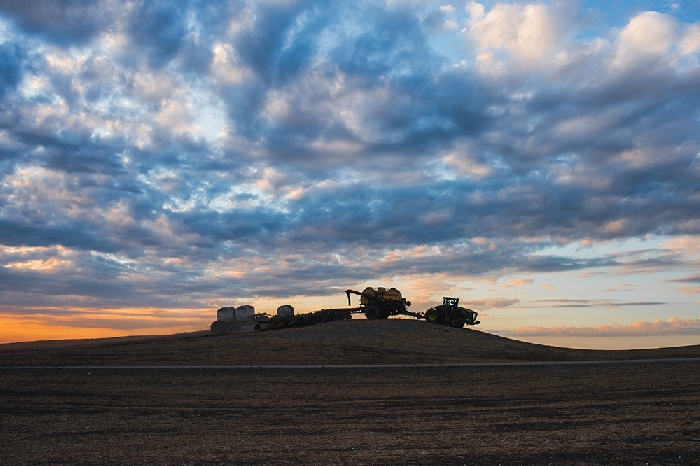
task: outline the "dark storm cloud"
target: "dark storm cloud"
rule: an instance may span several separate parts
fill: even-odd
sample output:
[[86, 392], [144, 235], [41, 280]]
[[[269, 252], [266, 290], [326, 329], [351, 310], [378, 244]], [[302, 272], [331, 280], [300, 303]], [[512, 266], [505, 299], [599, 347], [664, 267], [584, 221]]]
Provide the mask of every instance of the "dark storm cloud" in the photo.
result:
[[[436, 4], [419, 11], [401, 3], [311, 1], [207, 2], [3, 2], [0, 15], [7, 27], [0, 43], [0, 238], [6, 283], [28, 284], [15, 298], [44, 306], [49, 296], [86, 296], [129, 304], [195, 306], [206, 297], [323, 295], [344, 289], [337, 283], [355, 283], [382, 277], [447, 274], [478, 279], [508, 273], [553, 272], [624, 266], [654, 269], [682, 264], [685, 259], [669, 254], [651, 258], [604, 254], [591, 258], [533, 254], [553, 245], [700, 232], [700, 114], [700, 69], [694, 61], [698, 52], [681, 53], [679, 44], [658, 52], [640, 51], [623, 35], [626, 26], [600, 34], [598, 43], [556, 36], [556, 44], [536, 59], [512, 45], [480, 45], [466, 27], [443, 44], [447, 14]], [[15, 251], [22, 247], [71, 249], [70, 266], [23, 256]], [[687, 26], [669, 17], [679, 42]], [[437, 247], [442, 253], [413, 254], [423, 247]], [[64, 250], [40, 251], [62, 257]]]

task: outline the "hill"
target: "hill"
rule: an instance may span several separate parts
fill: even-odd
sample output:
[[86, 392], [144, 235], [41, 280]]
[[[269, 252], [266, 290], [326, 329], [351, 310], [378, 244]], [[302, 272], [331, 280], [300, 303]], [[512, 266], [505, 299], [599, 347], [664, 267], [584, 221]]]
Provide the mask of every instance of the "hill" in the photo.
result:
[[356, 320], [333, 322], [300, 328], [213, 336], [205, 331], [188, 334], [165, 336], [110, 338], [90, 340], [54, 341], [6, 344], [0, 346], [0, 366], [101, 365], [273, 365], [296, 364], [407, 364], [553, 361], [577, 361], [682, 358], [700, 358], [700, 345], [644, 350], [588, 350], [561, 348], [522, 342], [471, 329], [457, 329], [418, 321], [393, 320]]

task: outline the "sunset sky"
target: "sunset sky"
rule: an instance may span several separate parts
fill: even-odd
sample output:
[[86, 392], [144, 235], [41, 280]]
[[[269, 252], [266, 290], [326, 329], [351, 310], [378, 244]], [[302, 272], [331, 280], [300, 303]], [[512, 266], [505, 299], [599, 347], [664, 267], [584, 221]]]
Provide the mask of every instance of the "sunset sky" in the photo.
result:
[[587, 348], [653, 347], [700, 343], [700, 1], [558, 1], [542, 3], [395, 1], [232, 1], [0, 0], [0, 342], [183, 332], [208, 328], [219, 306], [253, 304], [260, 313], [289, 302], [300, 312], [347, 305], [343, 290], [373, 286], [398, 287], [420, 312], [452, 295], [480, 314], [481, 330], [528, 341]]

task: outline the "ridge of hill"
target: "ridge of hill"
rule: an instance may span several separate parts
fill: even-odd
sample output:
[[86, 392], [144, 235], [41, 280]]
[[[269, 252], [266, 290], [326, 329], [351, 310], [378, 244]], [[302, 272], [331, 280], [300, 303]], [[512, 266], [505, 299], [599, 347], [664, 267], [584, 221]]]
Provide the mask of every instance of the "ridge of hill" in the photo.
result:
[[589, 361], [682, 358], [700, 358], [700, 345], [654, 349], [620, 350], [591, 350], [562, 348], [524, 342], [494, 335], [470, 328], [458, 329], [418, 321], [389, 319], [391, 320], [353, 320], [333, 322], [300, 328], [222, 335], [211, 335], [206, 331], [175, 335], [111, 338], [104, 339], [18, 343], [0, 345], [0, 367], [30, 366], [191, 365], [381, 364], [448, 364], [494, 362]]

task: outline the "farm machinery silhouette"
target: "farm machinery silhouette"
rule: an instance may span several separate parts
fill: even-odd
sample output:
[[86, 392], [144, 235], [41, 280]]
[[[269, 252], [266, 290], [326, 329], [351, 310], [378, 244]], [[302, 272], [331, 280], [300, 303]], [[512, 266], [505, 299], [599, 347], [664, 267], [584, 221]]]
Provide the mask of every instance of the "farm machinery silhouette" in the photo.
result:
[[351, 295], [360, 296], [360, 306], [336, 309], [325, 309], [305, 314], [295, 314], [292, 306], [288, 305], [280, 306], [277, 310], [277, 315], [271, 317], [264, 314], [255, 314], [252, 306], [247, 305], [236, 308], [229, 307], [221, 308], [217, 311], [217, 320], [211, 324], [211, 331], [215, 334], [236, 332], [244, 329], [267, 330], [308, 326], [319, 323], [351, 319], [353, 314], [364, 314], [368, 320], [383, 319], [400, 315], [412, 317], [436, 324], [451, 326], [457, 328], [479, 324], [477, 312], [459, 306], [459, 298], [443, 297], [443, 304], [431, 308], [423, 312], [412, 312], [408, 310], [411, 305], [396, 288], [388, 289], [367, 287], [364, 291], [346, 290], [348, 306], [351, 306]]

